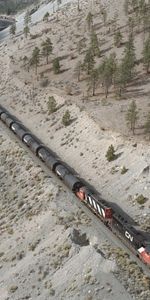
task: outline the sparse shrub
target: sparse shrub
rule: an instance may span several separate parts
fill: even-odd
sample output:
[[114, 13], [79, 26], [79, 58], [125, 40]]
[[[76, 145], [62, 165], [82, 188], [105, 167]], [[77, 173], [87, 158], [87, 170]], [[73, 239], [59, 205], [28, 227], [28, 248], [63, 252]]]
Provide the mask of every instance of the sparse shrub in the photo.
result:
[[12, 235], [14, 232], [12, 228], [8, 228], [7, 230], [8, 234]]
[[43, 17], [43, 21], [44, 21], [48, 22], [49, 16], [49, 12], [46, 12], [44, 16]]
[[55, 98], [52, 96], [50, 96], [47, 104], [48, 109], [49, 113], [50, 114], [56, 111], [57, 110], [56, 106], [57, 106]]
[[125, 174], [128, 170], [124, 165], [121, 169], [121, 174]]
[[63, 116], [62, 118], [62, 122], [64, 126], [66, 126], [70, 125], [71, 119], [69, 110], [66, 110], [66, 111]]
[[109, 162], [114, 160], [115, 159], [116, 159], [115, 151], [113, 145], [110, 145], [107, 151], [106, 156], [106, 157]]
[[9, 288], [9, 292], [14, 293], [18, 288], [18, 286], [14, 285]]
[[55, 290], [51, 288], [49, 292], [50, 295], [53, 296], [55, 295]]
[[122, 39], [122, 35], [119, 29], [115, 34], [114, 37], [114, 43], [116, 47], [120, 47], [121, 45]]
[[72, 95], [72, 89], [70, 85], [67, 85], [65, 89], [67, 95]]
[[18, 208], [20, 208], [24, 205], [24, 201], [22, 200], [21, 199], [18, 203]]
[[60, 67], [59, 58], [55, 58], [53, 61], [53, 68], [54, 74], [56, 74], [60, 73]]
[[148, 199], [141, 194], [142, 195], [137, 196], [135, 200], [136, 200], [138, 204], [142, 205], [145, 204], [145, 203]]
[[84, 281], [87, 285], [88, 284], [89, 284], [92, 277], [91, 274], [87, 274], [86, 276], [85, 274]]
[[49, 83], [49, 82], [48, 78], [43, 79], [40, 83], [40, 86], [43, 87], [47, 87]]

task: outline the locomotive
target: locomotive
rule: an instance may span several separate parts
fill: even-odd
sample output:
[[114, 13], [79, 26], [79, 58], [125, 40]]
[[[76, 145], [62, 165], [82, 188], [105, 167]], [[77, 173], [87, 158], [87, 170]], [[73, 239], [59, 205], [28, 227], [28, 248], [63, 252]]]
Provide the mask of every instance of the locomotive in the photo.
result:
[[150, 242], [141, 231], [134, 226], [119, 212], [113, 208], [109, 202], [103, 199], [100, 194], [91, 188], [88, 183], [84, 183], [82, 179], [68, 166], [51, 150], [46, 146], [34, 135], [15, 117], [8, 112], [4, 107], [0, 105], [0, 118], [3, 123], [29, 148], [52, 172], [60, 178], [63, 182], [76, 196], [81, 201], [95, 214], [99, 217], [101, 221], [129, 247], [144, 263], [150, 266]]

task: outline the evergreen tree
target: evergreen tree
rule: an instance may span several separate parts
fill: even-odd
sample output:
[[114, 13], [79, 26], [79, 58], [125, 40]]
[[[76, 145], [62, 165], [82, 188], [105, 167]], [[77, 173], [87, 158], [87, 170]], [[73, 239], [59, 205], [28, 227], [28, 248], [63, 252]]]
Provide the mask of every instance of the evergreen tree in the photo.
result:
[[61, 73], [60, 72], [60, 67], [59, 58], [55, 58], [53, 61], [53, 70], [55, 74]]
[[98, 40], [97, 35], [94, 31], [95, 30], [92, 30], [91, 37], [91, 48], [93, 52], [94, 57], [95, 56], [98, 56], [99, 58], [100, 54], [99, 44]]
[[115, 154], [115, 151], [113, 145], [111, 144], [108, 149], [106, 153], [106, 157], [109, 162], [112, 161], [117, 158]]
[[88, 91], [92, 89], [92, 94], [94, 97], [95, 93], [95, 90], [99, 81], [99, 70], [97, 69], [93, 69], [90, 74], [88, 86]]
[[130, 34], [128, 42], [126, 44], [124, 53], [124, 57], [122, 62], [124, 71], [125, 71], [126, 75], [126, 81], [128, 82], [132, 79], [134, 74], [133, 72], [135, 64], [136, 57], [135, 56], [135, 49], [134, 47], [133, 36], [131, 35]]
[[13, 23], [10, 28], [10, 33], [12, 36], [15, 35], [16, 31], [16, 23]]
[[91, 12], [89, 12], [86, 18], [87, 23], [88, 27], [89, 32], [90, 31], [92, 27], [93, 21], [93, 16]]
[[94, 59], [93, 52], [92, 48], [89, 48], [86, 53], [83, 64], [83, 70], [86, 70], [88, 75], [89, 75], [93, 68], [95, 63]]
[[135, 21], [133, 17], [134, 16], [128, 18], [128, 22], [129, 34], [133, 36], [135, 24]]
[[63, 116], [62, 119], [62, 123], [65, 127], [66, 126], [70, 125], [71, 121], [70, 113], [69, 110], [66, 110], [66, 111]]
[[100, 79], [105, 90], [105, 95], [107, 99], [109, 88], [112, 84], [114, 80], [114, 76], [116, 67], [116, 62], [114, 54], [112, 56], [111, 54], [109, 58], [105, 58], [101, 65], [99, 67], [99, 73]]
[[26, 70], [27, 68], [28, 73], [29, 71], [29, 66], [30, 68], [29, 61], [29, 60], [27, 56], [25, 55], [23, 58], [23, 66]]
[[49, 12], [46, 12], [43, 18], [43, 22], [44, 21], [48, 22], [49, 16]]
[[47, 38], [45, 42], [42, 43], [42, 54], [45, 58], [46, 56], [46, 62], [48, 65], [48, 58], [49, 56], [52, 52], [52, 43], [50, 39], [51, 38]]
[[40, 49], [37, 47], [35, 47], [32, 53], [32, 55], [30, 61], [30, 65], [35, 67], [35, 71], [37, 75], [37, 70], [40, 60]]
[[105, 8], [102, 8], [101, 13], [103, 19], [104, 25], [106, 25], [107, 17], [107, 12]]
[[149, 73], [150, 65], [150, 37], [149, 37], [144, 44], [143, 55], [143, 62], [146, 69], [146, 72]]
[[122, 35], [119, 29], [115, 34], [114, 37], [114, 44], [116, 47], [120, 47], [121, 45], [122, 39]]
[[150, 2], [149, 4], [145, 3], [143, 6], [142, 16], [143, 28], [144, 34], [148, 28], [148, 33], [150, 29]]
[[31, 24], [31, 16], [29, 10], [27, 10], [25, 15], [24, 18], [24, 26], [28, 26], [29, 24], [30, 22]]
[[28, 25], [24, 27], [24, 34], [26, 38], [27, 38], [27, 37], [30, 32]]
[[150, 138], [150, 111], [147, 115], [147, 118], [144, 126], [145, 130], [145, 133], [149, 135], [149, 140]]
[[124, 0], [124, 10], [126, 17], [128, 15], [129, 7], [129, 0]]
[[82, 67], [81, 62], [82, 61], [78, 61], [75, 67], [75, 71], [74, 69], [75, 73], [75, 76], [77, 77], [78, 83], [80, 81], [81, 67]]
[[117, 65], [114, 76], [114, 83], [116, 90], [116, 92], [117, 96], [121, 97], [122, 93], [122, 92], [124, 89], [126, 83], [126, 79], [125, 75], [126, 75], [124, 72], [124, 66], [121, 62], [119, 65]]
[[133, 100], [130, 105], [127, 112], [126, 117], [127, 124], [129, 125], [131, 130], [132, 130], [132, 131], [134, 135], [135, 130], [135, 126], [137, 122], [138, 118], [138, 113], [136, 104], [134, 100]]
[[56, 108], [57, 104], [55, 98], [52, 96], [50, 96], [48, 100], [47, 106], [48, 108], [49, 114], [50, 114], [56, 111], [57, 110], [57, 106]]

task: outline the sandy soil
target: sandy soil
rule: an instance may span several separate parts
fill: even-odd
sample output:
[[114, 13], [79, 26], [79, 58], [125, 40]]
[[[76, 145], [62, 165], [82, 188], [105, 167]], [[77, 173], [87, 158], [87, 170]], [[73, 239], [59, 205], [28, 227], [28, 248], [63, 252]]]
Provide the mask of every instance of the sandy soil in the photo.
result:
[[[0, 151], [1, 163], [0, 167], [1, 181], [0, 222], [0, 299], [19, 299], [85, 299], [99, 299], [100, 294], [102, 299], [110, 299], [119, 300], [121, 295], [123, 300], [132, 299], [112, 273], [116, 270], [116, 265], [114, 260], [106, 259], [92, 246], [94, 240], [102, 244], [106, 243], [105, 237], [102, 235], [98, 237], [90, 226], [90, 219], [76, 205], [75, 197], [69, 191], [64, 189], [56, 183], [54, 179], [44, 174], [41, 169], [17, 143], [12, 141], [5, 131], [1, 130], [0, 133], [1, 146]], [[79, 240], [73, 231], [74, 228], [82, 233], [86, 233], [86, 237]], [[20, 165], [16, 162], [18, 157]], [[81, 246], [77, 242], [82, 242]]]
[[[76, 3], [69, 5], [50, 18], [49, 23], [42, 22], [31, 27], [31, 33], [40, 35], [35, 39], [20, 37], [11, 39], [0, 46], [0, 63], [1, 67], [0, 80], [0, 102], [14, 114], [65, 161], [73, 167], [85, 179], [94, 185], [104, 198], [119, 205], [145, 228], [150, 226], [150, 205], [149, 190], [150, 186], [149, 141], [143, 139], [142, 130], [138, 127], [136, 136], [132, 137], [126, 126], [125, 113], [131, 100], [136, 99], [140, 114], [139, 127], [143, 124], [145, 116], [149, 106], [149, 80], [140, 66], [138, 70], [143, 74], [144, 81], [139, 80], [140, 89], [131, 85], [121, 101], [116, 101], [112, 90], [107, 101], [105, 100], [102, 88], [98, 88], [96, 97], [87, 97], [86, 81], [77, 82], [74, 71], [77, 61], [83, 59], [85, 51], [79, 56], [77, 49], [77, 43], [84, 35], [89, 43], [89, 38], [85, 19], [89, 8], [86, 1], [82, 1], [80, 14], [76, 11]], [[71, 250], [63, 246], [63, 251], [68, 251], [64, 258], [56, 258], [64, 267], [57, 265], [55, 272], [50, 262], [46, 263], [48, 256], [52, 257], [57, 255], [54, 248], [61, 247], [66, 243], [70, 243], [69, 237], [69, 228], [64, 232], [64, 225], [59, 223], [55, 232], [54, 226], [58, 221], [58, 216], [61, 211], [68, 217], [72, 212], [73, 200], [69, 206], [70, 193], [66, 191], [60, 194], [59, 188], [36, 167], [24, 152], [16, 146], [12, 146], [12, 141], [1, 132], [1, 161], [2, 175], [0, 181], [4, 194], [4, 203], [5, 215], [3, 216], [2, 229], [1, 251], [5, 253], [8, 248], [8, 255], [2, 255], [3, 264], [0, 270], [2, 275], [1, 288], [2, 299], [27, 299], [22, 297], [28, 296], [33, 299], [50, 299], [47, 293], [55, 291], [54, 299], [99, 299], [99, 290], [88, 296], [88, 286], [86, 281], [84, 287], [80, 279], [75, 283], [74, 275], [83, 268], [84, 263], [90, 258], [89, 268], [93, 267], [92, 261], [95, 261], [93, 276], [99, 279], [97, 286], [106, 286], [101, 289], [102, 299], [116, 299], [120, 292], [126, 299], [130, 299], [111, 273], [111, 265], [109, 275], [105, 271], [101, 273], [96, 267], [98, 260], [103, 265], [108, 263], [89, 246], [83, 247], [79, 251], [71, 244]], [[53, 43], [53, 53], [49, 60], [49, 65], [44, 64], [46, 59], [42, 59], [36, 76], [34, 70], [27, 71], [23, 66], [22, 59], [26, 54], [29, 58], [34, 47], [39, 46], [46, 37], [50, 37]], [[109, 35], [98, 13], [93, 20], [100, 28], [97, 32], [104, 51], [113, 45], [112, 27]], [[118, 25], [122, 26], [126, 24], [126, 18], [123, 14], [123, 4], [117, 1], [103, 1], [103, 5], [107, 3], [109, 20], [118, 14]], [[66, 56], [61, 61], [61, 69], [65, 71], [57, 75], [53, 75], [51, 60], [57, 56]], [[111, 163], [107, 162], [105, 155], [110, 144], [114, 145], [118, 158]], [[58, 110], [49, 116], [47, 106], [48, 96], [54, 96], [58, 106]], [[71, 112], [72, 122], [67, 128], [63, 126], [61, 121], [66, 108]], [[143, 37], [139, 34], [135, 36], [136, 54], [140, 60], [142, 51], [141, 42]], [[66, 275], [70, 268], [74, 271], [62, 281], [63, 288], [57, 285], [57, 278], [62, 278], [62, 271]], [[113, 294], [107, 295], [106, 290], [108, 277], [113, 282]], [[141, 194], [148, 198], [144, 205], [137, 204], [136, 197]], [[50, 270], [47, 280], [42, 278], [44, 271], [37, 270], [42, 265]], [[10, 286], [16, 285], [12, 279], [15, 272], [17, 280], [17, 287], [12, 298], [9, 293], [13, 293]], [[112, 47], [107, 54], [115, 50], [119, 59], [122, 55], [123, 47], [116, 49]], [[13, 162], [16, 156], [23, 159], [21, 166]], [[91, 9], [93, 13], [99, 12], [95, 2]], [[18, 216], [14, 212], [22, 198], [24, 203], [19, 205]], [[139, 299], [148, 299], [141, 289]], [[49, 83], [46, 87], [42, 87], [42, 82], [47, 78]], [[123, 26], [124, 41], [127, 37], [127, 29]], [[120, 174], [124, 165], [129, 170], [124, 174]], [[18, 261], [17, 254], [23, 252], [23, 259]], [[68, 200], [67, 211], [63, 203], [62, 199]], [[83, 262], [81, 269], [76, 270], [75, 265], [81, 266], [81, 257]], [[34, 252], [30, 248], [32, 241], [35, 246]], [[6, 158], [8, 162], [8, 169], [4, 169]], [[15, 249], [17, 241], [19, 241], [19, 251]], [[29, 283], [29, 295], [25, 289]], [[16, 231], [12, 233], [11, 222]], [[53, 201], [49, 200], [49, 194], [52, 194]], [[20, 295], [24, 285], [24, 295]], [[57, 208], [55, 199], [61, 207]], [[72, 89], [68, 96], [68, 87]], [[28, 280], [29, 273], [32, 279]], [[69, 289], [66, 281], [69, 280]], [[19, 219], [23, 214], [23, 220]]]

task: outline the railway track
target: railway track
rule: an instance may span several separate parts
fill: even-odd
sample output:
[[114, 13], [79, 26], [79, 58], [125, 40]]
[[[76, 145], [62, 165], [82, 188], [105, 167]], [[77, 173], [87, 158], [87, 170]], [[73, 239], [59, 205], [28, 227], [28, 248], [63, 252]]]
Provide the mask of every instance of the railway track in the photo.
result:
[[[115, 247], [123, 248], [125, 252], [129, 254], [131, 260], [132, 260], [137, 263], [139, 267], [143, 270], [144, 274], [145, 274], [150, 277], [150, 271], [149, 266], [145, 265], [128, 247], [129, 246], [125, 245], [124, 241], [120, 240], [118, 236], [113, 233], [98, 217], [97, 215], [93, 214], [85, 204], [79, 201], [75, 195], [71, 193], [72, 195], [73, 200], [76, 201], [76, 205], [83, 210], [88, 217], [92, 220], [92, 225], [96, 231], [98, 235], [103, 233], [103, 235], [107, 237], [105, 238], [112, 243]], [[56, 182], [60, 185], [61, 184], [64, 189], [67, 189], [66, 185], [61, 181], [60, 181], [58, 177], [54, 176], [53, 172], [36, 156], [35, 156], [25, 144], [20, 141], [16, 135], [14, 135], [1, 121], [1, 126], [4, 131], [6, 132], [9, 137], [17, 142], [29, 155], [36, 164], [38, 164], [47, 175], [54, 178]]]

